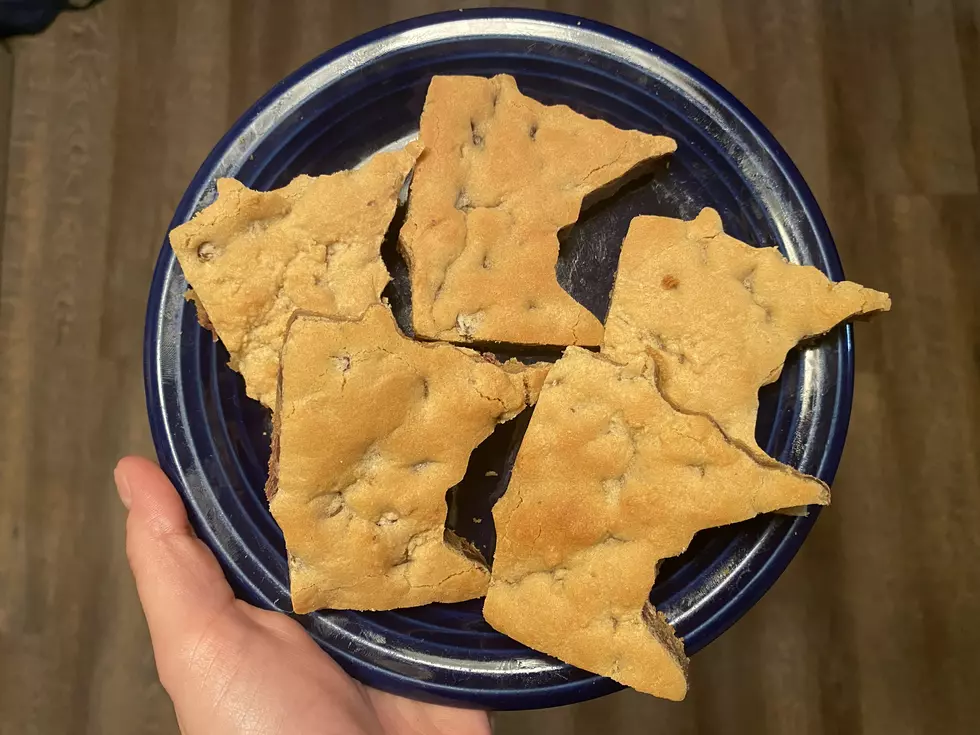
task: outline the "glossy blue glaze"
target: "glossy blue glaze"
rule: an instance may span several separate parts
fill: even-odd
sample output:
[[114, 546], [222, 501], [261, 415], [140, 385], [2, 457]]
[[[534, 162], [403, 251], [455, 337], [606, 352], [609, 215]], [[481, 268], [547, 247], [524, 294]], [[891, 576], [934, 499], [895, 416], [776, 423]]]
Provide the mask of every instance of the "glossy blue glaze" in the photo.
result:
[[[663, 49], [622, 31], [575, 17], [533, 11], [485, 10], [446, 13], [407, 21], [363, 35], [321, 56], [276, 85], [233, 126], [205, 161], [180, 203], [171, 226], [179, 225], [214, 198], [216, 177], [233, 176], [258, 190], [281, 186], [298, 173], [325, 173], [349, 167], [415, 133], [427, 85], [432, 74], [515, 74], [522, 91], [547, 103], [562, 103], [620, 126], [673, 135], [679, 147], [667, 166], [585, 213], [563, 246], [558, 279], [579, 300], [603, 318], [620, 243], [630, 219], [640, 213], [692, 217], [706, 204], [718, 209], [729, 233], [755, 244], [776, 244], [794, 262], [814, 264], [836, 281], [844, 278], [833, 242], [815, 201], [790, 159], [758, 120], [713, 80]], [[242, 380], [225, 366], [227, 355], [196, 323], [193, 309], [182, 297], [187, 285], [168, 245], [163, 244], [150, 291], [145, 337], [145, 382], [150, 423], [161, 465], [179, 488], [198, 534], [213, 549], [239, 596], [261, 607], [290, 611], [282, 535], [270, 517], [263, 493], [271, 429], [267, 412], [244, 396]], [[617, 684], [540, 655], [492, 631], [482, 620], [479, 601], [380, 613], [327, 612], [297, 617], [315, 639], [353, 675], [370, 685], [409, 696], [504, 709], [531, 708], [567, 704], [616, 691]], [[719, 635], [764, 594], [795, 554], [818, 514], [803, 517], [769, 516], [700, 534], [683, 556], [665, 563], [650, 599], [669, 617], [692, 654]], [[770, 454], [830, 483], [837, 468], [846, 433], [852, 393], [853, 349], [850, 328], [842, 328], [788, 360], [780, 382], [763, 390], [758, 439]], [[502, 471], [490, 487], [467, 479], [458, 497], [462, 516], [489, 512], [486, 497], [500, 494], [522, 425], [520, 420], [488, 444], [478, 462]], [[475, 526], [461, 530], [491, 552], [492, 532]], [[396, 307], [407, 299], [401, 276], [388, 293]]]

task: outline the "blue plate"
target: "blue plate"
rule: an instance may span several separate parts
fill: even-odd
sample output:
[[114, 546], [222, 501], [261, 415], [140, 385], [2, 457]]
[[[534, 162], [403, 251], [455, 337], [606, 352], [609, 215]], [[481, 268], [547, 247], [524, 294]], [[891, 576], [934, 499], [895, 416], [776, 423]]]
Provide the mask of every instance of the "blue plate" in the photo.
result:
[[[547, 103], [561, 103], [624, 128], [667, 134], [678, 140], [678, 150], [666, 166], [586, 213], [564, 243], [557, 273], [565, 288], [603, 318], [621, 241], [632, 216], [658, 213], [689, 218], [709, 204], [721, 213], [727, 232], [754, 244], [777, 244], [791, 261], [815, 265], [836, 281], [844, 276], [824, 219], [795, 166], [759, 121], [718, 84], [687, 63], [643, 39], [591, 21], [546, 12], [482, 10], [445, 13], [406, 21], [366, 34], [328, 52], [279, 83], [236, 122], [205, 161], [180, 203], [171, 226], [180, 225], [215, 198], [215, 178], [232, 175], [257, 190], [281, 186], [300, 173], [321, 174], [353, 166], [380, 149], [398, 144], [415, 133], [428, 82], [433, 74], [513, 74], [524, 92]], [[163, 244], [149, 295], [145, 340], [145, 382], [152, 433], [161, 464], [181, 492], [197, 533], [214, 551], [239, 596], [260, 607], [289, 612], [288, 576], [282, 536], [269, 514], [263, 493], [271, 432], [268, 412], [245, 397], [241, 378], [226, 367], [227, 354], [196, 323], [194, 309], [183, 298], [187, 284], [168, 244]], [[297, 617], [318, 643], [352, 674], [367, 684], [408, 696], [502, 709], [536, 708], [577, 702], [618, 690], [618, 684], [536, 653], [488, 628], [477, 601], [378, 613], [326, 612]], [[795, 554], [818, 514], [803, 517], [769, 516], [700, 534], [685, 554], [664, 564], [651, 597], [694, 653], [719, 635], [763, 595]], [[759, 442], [773, 456], [829, 483], [837, 469], [845, 436], [852, 394], [853, 352], [851, 332], [846, 326], [790, 358], [779, 382], [763, 390]], [[488, 498], [499, 494], [527, 416], [477, 450], [475, 467], [500, 467], [502, 479], [485, 486], [471, 476], [458, 488], [450, 521], [489, 511]], [[396, 279], [388, 294], [400, 312], [406, 299], [403, 268], [389, 243], [385, 251]], [[472, 526], [458, 528], [492, 552], [492, 535]]]

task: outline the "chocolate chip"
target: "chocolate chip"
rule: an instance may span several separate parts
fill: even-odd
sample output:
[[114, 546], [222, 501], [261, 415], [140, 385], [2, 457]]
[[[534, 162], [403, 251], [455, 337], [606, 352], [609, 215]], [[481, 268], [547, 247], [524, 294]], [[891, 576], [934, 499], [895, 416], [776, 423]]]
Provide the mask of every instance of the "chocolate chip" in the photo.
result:
[[217, 248], [213, 243], [206, 241], [200, 244], [197, 249], [197, 255], [199, 260], [203, 262], [211, 261], [217, 253]]

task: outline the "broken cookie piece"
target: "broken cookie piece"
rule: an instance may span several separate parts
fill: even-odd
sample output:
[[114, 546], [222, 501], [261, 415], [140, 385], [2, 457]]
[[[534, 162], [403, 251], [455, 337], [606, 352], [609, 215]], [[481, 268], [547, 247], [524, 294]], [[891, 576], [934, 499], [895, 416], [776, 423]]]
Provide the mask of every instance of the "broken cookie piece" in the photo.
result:
[[170, 241], [192, 290], [202, 325], [206, 320], [230, 353], [229, 365], [244, 376], [247, 394], [271, 408], [275, 400], [279, 356], [287, 322], [297, 309], [353, 319], [378, 302], [389, 276], [380, 256], [380, 246], [394, 213], [401, 188], [422, 147], [416, 142], [399, 151], [376, 155], [358, 169], [319, 177], [299, 176], [283, 188], [267, 192], [252, 191], [233, 179], [219, 179], [217, 200], [170, 234]]
[[509, 420], [534, 401], [548, 366], [501, 365], [475, 352], [451, 346], [415, 342], [401, 335], [388, 308], [379, 305], [370, 307], [359, 321], [298, 314], [291, 323], [283, 349], [268, 490], [271, 511], [283, 531], [290, 560], [290, 581], [294, 610], [301, 613], [321, 608], [375, 610], [465, 600], [484, 595], [489, 574], [474, 549], [445, 529], [447, 491], [463, 478], [471, 451], [500, 423]]
[[646, 163], [676, 150], [671, 138], [618, 129], [606, 122], [585, 117], [564, 106], [547, 106], [521, 94], [513, 78], [504, 74], [491, 79], [462, 76], [432, 78], [420, 122], [420, 139], [426, 147], [413, 176], [407, 219], [400, 233], [400, 245], [410, 268], [414, 330], [418, 337], [456, 342], [493, 342], [550, 345], [598, 345], [602, 335], [602, 324], [557, 284], [555, 269], [559, 251], [558, 231], [577, 221], [584, 198], [599, 192]]
[[791, 264], [774, 248], [754, 248], [724, 233], [718, 213], [706, 208], [692, 221], [644, 215], [633, 220], [623, 245], [601, 353], [621, 365], [635, 360], [656, 362], [661, 389], [672, 404], [685, 411], [705, 414], [716, 420], [729, 437], [754, 448], [759, 389], [779, 378], [788, 351], [803, 340], [824, 334], [842, 321], [891, 308], [888, 295], [850, 282], [831, 283], [816, 267]]
[[517, 457], [508, 489], [493, 510], [498, 539], [484, 615], [492, 627], [535, 649], [655, 696], [678, 700], [686, 695], [686, 660], [683, 647], [666, 621], [650, 606], [649, 596], [660, 560], [681, 554], [700, 530], [741, 521], [786, 506], [828, 503], [830, 493], [824, 484], [765, 457], [757, 457], [729, 441], [711, 419], [675, 411], [658, 391], [653, 372], [638, 363], [625, 366], [572, 346], [549, 372]]

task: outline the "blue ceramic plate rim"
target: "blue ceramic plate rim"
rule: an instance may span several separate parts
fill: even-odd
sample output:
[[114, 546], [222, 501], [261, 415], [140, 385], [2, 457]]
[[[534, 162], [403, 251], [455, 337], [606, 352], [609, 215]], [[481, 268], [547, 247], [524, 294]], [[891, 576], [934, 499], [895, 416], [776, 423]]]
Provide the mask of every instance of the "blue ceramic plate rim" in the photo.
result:
[[[260, 129], [266, 112], [281, 104], [285, 94], [292, 94], [291, 105], [297, 105], [317, 87], [302, 82], [331, 65], [344, 60], [348, 63], [325, 82], [335, 80], [360, 63], [357, 52], [382, 45], [404, 32], [460, 21], [492, 20], [500, 24], [500, 37], [508, 37], [507, 21], [531, 21], [567, 33], [584, 32], [615, 43], [617, 52], [635, 52], [619, 59], [643, 69], [643, 57], [656, 57], [678, 72], [676, 81], [695, 101], [702, 92], [740, 123], [768, 155], [795, 197], [815, 241], [824, 271], [833, 281], [843, 280], [843, 270], [829, 229], [815, 199], [792, 160], [762, 123], [721, 85], [688, 62], [649, 41], [612, 26], [566, 14], [522, 9], [480, 9], [442, 12], [398, 22], [366, 33], [331, 49], [278, 82], [236, 121], [204, 161], [181, 199], [168, 230], [186, 221], [217, 178], [234, 172], [266, 130]], [[176, 346], [163, 327], [161, 308], [174, 258], [166, 239], [156, 264], [150, 289], [144, 337], [144, 380], [151, 433], [161, 466], [180, 490], [196, 532], [211, 547], [240, 594], [258, 605], [272, 606], [219, 541], [200, 508], [186, 491], [163, 400], [161, 363], [168, 350]], [[349, 671], [365, 682], [404, 694], [505, 709], [563, 705], [601, 696], [623, 688], [610, 680], [596, 676], [574, 681], [555, 680], [552, 684], [530, 690], [482, 690], [451, 681], [423, 681], [360, 661], [353, 653], [338, 649], [331, 651]], [[749, 578], [742, 574], [737, 585], [728, 585], [726, 602], [703, 625], [702, 647], [726, 630], [764, 595], [796, 554], [816, 520], [820, 509], [812, 509], [808, 516], [795, 517], [788, 532]], [[853, 392], [854, 333], [848, 324], [841, 333], [831, 430], [815, 474], [829, 484], [837, 471], [846, 437]]]

